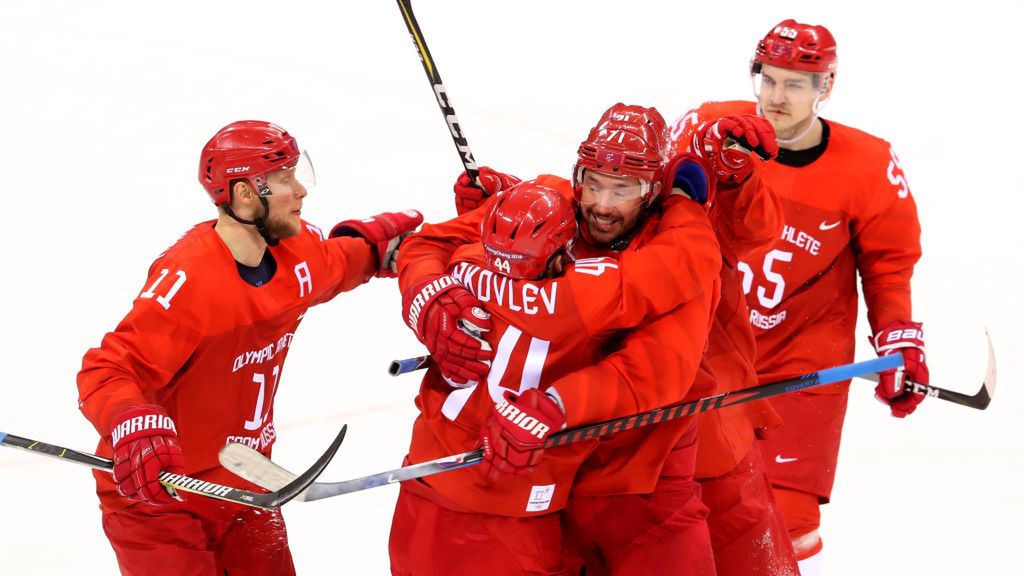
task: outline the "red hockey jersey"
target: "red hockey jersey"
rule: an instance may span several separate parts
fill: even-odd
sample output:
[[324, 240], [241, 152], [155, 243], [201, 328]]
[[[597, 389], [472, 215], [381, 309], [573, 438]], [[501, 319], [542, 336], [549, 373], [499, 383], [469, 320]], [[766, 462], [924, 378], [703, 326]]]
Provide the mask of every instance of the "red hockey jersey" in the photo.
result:
[[[533, 331], [565, 331], [559, 340], [550, 340], [543, 386], [553, 382], [565, 406], [570, 427], [647, 410], [686, 398], [704, 346], [712, 308], [717, 298], [717, 275], [720, 264], [719, 249], [702, 208], [686, 200], [662, 215], [650, 216], [628, 252], [617, 254], [622, 270], [628, 271], [636, 283], [652, 285], [671, 274], [677, 298], [686, 303], [630, 332], [624, 341], [619, 337], [603, 346], [591, 336], [614, 319], [608, 312], [581, 318], [574, 323], [539, 319]], [[399, 260], [400, 285], [407, 286], [436, 272], [439, 262], [460, 245], [479, 238], [479, 223], [486, 207], [439, 225], [427, 226], [404, 244]], [[481, 487], [479, 498], [470, 502], [467, 494], [458, 492], [472, 482], [469, 469], [458, 479], [459, 470], [428, 481], [461, 507], [494, 512], [498, 507]], [[577, 444], [546, 452], [544, 461], [565, 471], [566, 478], [593, 444]], [[531, 475], [522, 489], [524, 494], [554, 493], [550, 504], [544, 504], [543, 511], [553, 510], [565, 503], [567, 483], [537, 484], [538, 475]], [[521, 385], [521, 373], [504, 373], [508, 364], [499, 337], [490, 378], [514, 389]], [[437, 392], [429, 374], [424, 383], [420, 407], [425, 416], [418, 419], [414, 437], [437, 407], [421, 402]], [[630, 444], [628, 456], [647, 463], [657, 461], [665, 447], [660, 444], [649, 452]], [[567, 180], [545, 175], [537, 180], [571, 197], [572, 189]], [[517, 333], [516, 320], [512, 320], [511, 330], [496, 330], [489, 338], [512, 334], [528, 359], [530, 347]], [[585, 253], [586, 247], [577, 245], [577, 255], [600, 258], [578, 262], [577, 267], [599, 262], [606, 266], [614, 262], [597, 253]], [[479, 434], [479, 422], [465, 432], [460, 452], [475, 447]], [[683, 420], [656, 428], [678, 427], [680, 432], [665, 435], [670, 446], [693, 421]], [[415, 438], [410, 455], [413, 462], [443, 455], [418, 451]], [[589, 288], [579, 288], [572, 299], [592, 307]], [[617, 304], [617, 315], [631, 307], [639, 292]], [[510, 508], [499, 513], [523, 514], [522, 496]], [[483, 413], [489, 413], [494, 399], [480, 395]], [[646, 287], [644, 299], [664, 300], [664, 296]], [[558, 358], [549, 356], [556, 341], [565, 348]], [[646, 317], [655, 310], [648, 301], [643, 307]], [[617, 482], [632, 482], [634, 478], [624, 474]], [[680, 343], [675, 348], [662, 345], [665, 340]], [[594, 366], [604, 355], [616, 349], [616, 353]], [[551, 489], [558, 484], [565, 486], [560, 491]], [[581, 329], [580, 320], [591, 327]], [[627, 432], [617, 436], [637, 437]], [[450, 490], [442, 485], [450, 480]]]
[[[278, 264], [275, 276], [259, 288], [241, 279], [231, 252], [216, 233], [212, 221], [196, 225], [151, 265], [148, 277], [130, 312], [99, 346], [86, 352], [78, 379], [81, 410], [102, 436], [97, 452], [101, 455], [111, 456], [110, 434], [113, 421], [128, 406], [154, 403], [165, 408], [176, 423], [188, 475], [239, 486], [241, 482], [218, 466], [218, 450], [227, 442], [242, 442], [269, 456], [275, 437], [273, 402], [293, 335], [307, 309], [366, 282], [375, 273], [375, 257], [367, 243], [359, 238], [326, 239], [317, 227], [305, 223], [300, 234], [268, 249]], [[109, 472], [95, 473], [102, 506], [110, 511], [132, 503], [118, 495]]]
[[[755, 369], [756, 350], [754, 332], [747, 320], [749, 314], [743, 292], [742, 275], [738, 268], [739, 262], [760, 256], [769, 249], [782, 230], [782, 207], [777, 196], [759, 175], [761, 163], [757, 161], [754, 175], [742, 187], [720, 188], [713, 197], [709, 215], [722, 251], [721, 298], [708, 340], [708, 345], [697, 378], [706, 387], [717, 385], [719, 392], [730, 392], [756, 386], [758, 382]], [[699, 425], [696, 476], [700, 478], [716, 477], [732, 469], [748, 452], [758, 432], [775, 426], [781, 421], [767, 400], [760, 400], [702, 414]], [[697, 115], [692, 111], [678, 119], [671, 129], [676, 153], [692, 152], [691, 141], [699, 125], [693, 122]]]
[[[757, 341], [757, 371], [761, 382], [775, 381], [853, 361], [858, 302], [856, 280], [859, 272], [873, 332], [893, 320], [911, 318], [910, 278], [921, 253], [916, 206], [897, 157], [887, 141], [829, 120], [829, 136], [825, 152], [810, 164], [797, 168], [772, 161], [761, 166], [760, 175], [781, 199], [785, 226], [769, 251], [761, 256], [746, 259], [738, 263]], [[736, 113], [754, 114], [755, 103], [735, 101], [703, 104], [686, 121], [696, 125], [706, 120]], [[849, 382], [808, 390], [812, 393], [846, 393]]]

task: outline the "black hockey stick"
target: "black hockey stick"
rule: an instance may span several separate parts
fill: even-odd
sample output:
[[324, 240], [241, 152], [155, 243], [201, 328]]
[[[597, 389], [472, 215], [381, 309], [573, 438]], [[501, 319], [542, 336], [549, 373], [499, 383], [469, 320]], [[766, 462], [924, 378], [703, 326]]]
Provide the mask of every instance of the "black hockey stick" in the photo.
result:
[[[843, 381], [867, 373], [873, 373], [903, 366], [903, 360], [901, 355], [890, 355], [870, 360], [836, 367], [781, 381], [734, 392], [720, 394], [689, 402], [667, 406], [643, 413], [564, 431], [549, 436], [545, 442], [546, 449], [614, 433], [638, 428], [790, 392]], [[483, 454], [481, 449], [467, 452], [346, 481], [326, 483], [315, 483], [295, 498], [299, 501], [311, 501], [336, 496], [470, 466], [481, 462]], [[268, 489], [279, 488], [296, 477], [253, 449], [240, 444], [229, 444], [221, 449], [220, 462], [224, 467], [243, 478]]]
[[[975, 394], [971, 395], [909, 381], [905, 385], [907, 389], [917, 394], [931, 397], [980, 410], [984, 410], [989, 406], [995, 391], [997, 375], [995, 355], [990, 336], [986, 330], [986, 336], [988, 347], [988, 363], [985, 378], [980, 389]], [[867, 374], [858, 377], [878, 383], [878, 374]]]
[[474, 183], [478, 182], [479, 170], [461, 128], [460, 123], [451, 104], [439, 73], [431, 56], [424, 37], [412, 9], [411, 0], [397, 0], [399, 7], [402, 12], [404, 20], [418, 53], [425, 72], [431, 85], [440, 108], [444, 116], [454, 143], [466, 172]]
[[[313, 466], [298, 476], [293, 475], [290, 481], [283, 484], [273, 491], [265, 494], [257, 493], [209, 482], [179, 474], [160, 472], [160, 482], [163, 486], [208, 497], [264, 509], [276, 509], [291, 500], [312, 484], [323, 471], [334, 456], [344, 439], [347, 429], [347, 424], [341, 430], [328, 449], [320, 457]], [[113, 463], [110, 459], [0, 432], [0, 444], [34, 453], [53, 457], [102, 470], [113, 471]]]
[[[905, 385], [908, 391], [921, 395], [938, 399], [976, 409], [983, 410], [987, 408], [994, 394], [996, 382], [996, 365], [994, 351], [990, 337], [986, 330], [986, 335], [988, 347], [988, 364], [985, 378], [980, 389], [975, 394], [971, 395], [911, 381], [907, 381]], [[389, 374], [396, 376], [428, 367], [431, 359], [428, 355], [400, 360], [393, 360], [389, 366]], [[865, 373], [855, 377], [877, 382], [878, 378], [877, 373]]]

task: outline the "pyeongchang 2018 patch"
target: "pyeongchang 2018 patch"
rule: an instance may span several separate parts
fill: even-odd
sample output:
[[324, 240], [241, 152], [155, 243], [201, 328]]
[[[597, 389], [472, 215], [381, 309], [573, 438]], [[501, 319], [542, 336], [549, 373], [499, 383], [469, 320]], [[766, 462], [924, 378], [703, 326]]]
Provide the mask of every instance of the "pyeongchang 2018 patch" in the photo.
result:
[[555, 488], [555, 485], [545, 485], [541, 486], [532, 486], [528, 503], [526, 507], [526, 512], [535, 512], [547, 510], [550, 506]]

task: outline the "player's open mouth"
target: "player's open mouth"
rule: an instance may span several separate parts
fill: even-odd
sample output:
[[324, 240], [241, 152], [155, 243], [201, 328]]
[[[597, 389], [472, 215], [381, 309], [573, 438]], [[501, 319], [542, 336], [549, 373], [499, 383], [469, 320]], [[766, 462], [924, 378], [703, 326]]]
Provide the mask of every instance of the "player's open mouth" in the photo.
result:
[[607, 232], [614, 228], [619, 223], [619, 219], [615, 218], [608, 218], [591, 215], [589, 219], [593, 227], [602, 232]]

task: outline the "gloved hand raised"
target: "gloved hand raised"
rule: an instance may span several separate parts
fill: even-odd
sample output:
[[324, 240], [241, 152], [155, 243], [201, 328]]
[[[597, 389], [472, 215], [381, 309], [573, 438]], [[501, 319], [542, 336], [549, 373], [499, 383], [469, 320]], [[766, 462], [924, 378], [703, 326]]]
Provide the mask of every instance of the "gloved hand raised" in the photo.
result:
[[694, 134], [693, 150], [707, 161], [711, 172], [719, 184], [732, 185], [740, 185], [750, 177], [754, 164], [750, 155], [752, 151], [765, 162], [777, 156], [779, 150], [774, 129], [766, 119], [751, 115], [736, 115], [724, 117], [716, 121], [707, 123]]
[[461, 173], [454, 186], [455, 199], [457, 214], [461, 215], [478, 207], [483, 203], [485, 199], [496, 193], [507, 189], [521, 181], [518, 177], [498, 172], [486, 166], [479, 169], [479, 177], [480, 187], [477, 186], [466, 172]]

